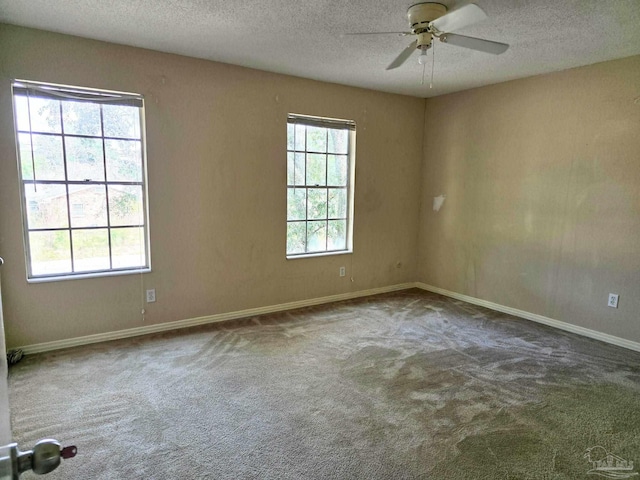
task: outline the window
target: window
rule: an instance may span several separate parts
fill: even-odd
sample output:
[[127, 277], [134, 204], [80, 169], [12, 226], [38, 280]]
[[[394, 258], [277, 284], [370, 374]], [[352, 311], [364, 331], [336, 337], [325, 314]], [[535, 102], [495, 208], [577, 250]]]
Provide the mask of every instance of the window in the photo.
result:
[[143, 123], [143, 98], [139, 95], [20, 81], [14, 81], [13, 93], [20, 173], [28, 280], [116, 272], [138, 271], [149, 268], [147, 205]]
[[79, 217], [84, 215], [84, 204], [80, 203], [75, 203], [71, 205], [71, 213], [72, 217]]
[[289, 258], [305, 255], [350, 252], [352, 248], [354, 158], [355, 146], [355, 125], [353, 121], [311, 117], [296, 115], [289, 115], [287, 129], [287, 240], [286, 253]]

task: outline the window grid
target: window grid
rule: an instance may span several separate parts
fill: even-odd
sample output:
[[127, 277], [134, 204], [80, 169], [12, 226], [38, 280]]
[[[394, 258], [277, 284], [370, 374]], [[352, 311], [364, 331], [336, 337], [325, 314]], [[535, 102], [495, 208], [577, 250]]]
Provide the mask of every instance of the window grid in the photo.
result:
[[[68, 173], [66, 148], [65, 135], [63, 116], [63, 111], [62, 102], [58, 102], [61, 131], [61, 140], [63, 159], [63, 167], [65, 178], [65, 186], [67, 209], [67, 220], [69, 229], [68, 233], [70, 249], [71, 272], [75, 272], [75, 258], [73, 244], [73, 238], [71, 226], [70, 204], [69, 197], [70, 194], [68, 182]], [[33, 138], [33, 131], [31, 123], [31, 113], [30, 96], [27, 94], [27, 105], [28, 109], [31, 138]], [[34, 188], [37, 188], [35, 161], [34, 162], [33, 170]], [[32, 157], [34, 157], [33, 152], [33, 140], [31, 144], [32, 153]], [[31, 231], [27, 225], [28, 233]], [[31, 260], [30, 263], [30, 275], [31, 273]], [[29, 241], [30, 243], [30, 237], [28, 234]]]
[[[107, 227], [108, 236], [107, 237], [109, 257], [109, 269], [113, 269], [113, 262], [111, 232], [111, 220], [110, 211], [109, 192], [108, 183], [105, 183], [106, 213]], [[106, 148], [104, 134], [104, 118], [102, 105], [100, 105], [99, 113], [100, 111], [101, 140], [102, 147], [103, 173], [105, 182], [108, 180], [106, 162]], [[69, 196], [66, 197], [69, 201]]]
[[[344, 252], [350, 250], [351, 192], [351, 161], [351, 132], [346, 128], [341, 128], [334, 126], [322, 126], [305, 124], [303, 119], [287, 123], [293, 126], [293, 148], [287, 148], [288, 154], [293, 154], [293, 183], [287, 182], [287, 190], [305, 189], [305, 219], [287, 219], [287, 225], [295, 223], [304, 223], [304, 251], [290, 252], [287, 247], [287, 256], [291, 257]], [[344, 186], [329, 185], [329, 155], [346, 157], [346, 181]], [[321, 189], [326, 191], [325, 212], [324, 219], [309, 219], [309, 193], [310, 189]], [[309, 184], [309, 155], [324, 155], [324, 185], [314, 184]], [[329, 226], [331, 221], [344, 221], [344, 246], [340, 248], [329, 249]], [[309, 241], [309, 226], [310, 222], [324, 224], [325, 233], [324, 238], [324, 248], [310, 250]], [[343, 191], [346, 199], [345, 216], [329, 216], [330, 211], [331, 191]], [[346, 130], [346, 152], [331, 151], [329, 147], [329, 130]], [[308, 127], [324, 128], [324, 151], [314, 150], [308, 144]], [[304, 185], [297, 184], [297, 166], [296, 157], [297, 153], [304, 155]], [[297, 148], [300, 134], [298, 126], [304, 126], [303, 133], [304, 150]]]
[[[18, 148], [20, 159], [20, 173], [23, 195], [24, 223], [28, 278], [69, 277], [89, 274], [132, 271], [149, 268], [149, 249], [146, 225], [147, 221], [147, 199], [145, 184], [144, 137], [142, 129], [142, 110], [140, 105], [137, 112], [140, 128], [139, 135], [135, 137], [105, 136], [105, 124], [103, 103], [95, 102], [99, 109], [100, 127], [100, 135], [89, 135], [66, 132], [63, 108], [65, 99], [56, 99], [58, 106], [57, 111], [60, 123], [60, 133], [34, 131], [32, 115], [31, 97], [27, 91], [26, 95], [19, 94], [26, 99], [29, 131], [15, 127], [19, 143], [19, 134], [28, 134], [30, 143], [30, 156], [32, 171], [32, 179], [24, 179], [22, 167], [22, 148]], [[64, 185], [67, 227], [30, 227], [27, 212], [32, 201], [27, 201], [26, 189], [32, 187], [36, 193], [38, 185]], [[61, 271], [57, 273], [33, 274], [33, 269], [30, 233], [35, 232], [64, 232], [68, 233], [70, 270]], [[90, 179], [80, 180], [69, 180], [69, 174], [66, 138], [100, 139], [103, 181]], [[71, 186], [75, 185], [99, 185], [104, 187], [106, 218], [105, 225], [96, 225], [73, 226], [72, 219]], [[140, 181], [110, 181], [107, 175], [107, 140], [125, 141], [139, 144], [140, 160]], [[77, 270], [76, 261], [77, 252], [74, 246], [74, 231], [106, 230], [108, 253], [108, 268]], [[139, 186], [141, 190], [141, 210], [137, 215], [143, 222], [112, 226], [110, 204], [110, 186]], [[34, 134], [45, 137], [60, 138], [64, 180], [38, 180], [36, 168]], [[141, 260], [138, 264], [114, 268], [112, 235], [114, 228], [126, 230], [136, 228], [141, 229], [139, 245], [142, 249], [138, 256]]]

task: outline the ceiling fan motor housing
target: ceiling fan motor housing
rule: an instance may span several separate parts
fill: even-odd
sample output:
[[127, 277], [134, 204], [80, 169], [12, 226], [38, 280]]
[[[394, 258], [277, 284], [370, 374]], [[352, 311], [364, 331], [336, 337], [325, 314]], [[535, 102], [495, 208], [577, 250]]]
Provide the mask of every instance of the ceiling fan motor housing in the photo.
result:
[[447, 11], [447, 6], [437, 3], [432, 3], [420, 3], [413, 5], [409, 8], [407, 13], [410, 25], [414, 33], [419, 34], [429, 30], [429, 23], [445, 14]]

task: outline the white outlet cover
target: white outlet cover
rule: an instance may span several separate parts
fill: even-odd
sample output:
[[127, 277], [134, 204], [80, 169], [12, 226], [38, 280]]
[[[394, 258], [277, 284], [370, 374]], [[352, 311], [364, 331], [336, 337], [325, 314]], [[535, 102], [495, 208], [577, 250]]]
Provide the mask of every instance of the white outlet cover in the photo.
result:
[[608, 302], [608, 306], [613, 308], [617, 308], [618, 307], [618, 303], [619, 295], [610, 293], [609, 295]]
[[146, 299], [147, 303], [152, 303], [156, 301], [156, 293], [155, 289], [148, 289], [150, 290], [146, 290]]

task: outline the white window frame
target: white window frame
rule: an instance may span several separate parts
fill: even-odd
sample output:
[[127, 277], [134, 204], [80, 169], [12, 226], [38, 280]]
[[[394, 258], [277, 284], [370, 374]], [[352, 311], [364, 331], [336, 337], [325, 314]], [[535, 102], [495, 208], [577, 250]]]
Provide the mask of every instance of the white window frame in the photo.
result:
[[[354, 195], [355, 177], [355, 157], [356, 135], [356, 126], [355, 121], [295, 114], [289, 114], [287, 120], [287, 144], [289, 139], [289, 129], [292, 124], [295, 132], [295, 125], [301, 125], [331, 129], [346, 130], [348, 134], [347, 161], [347, 177], [346, 192], [347, 198], [346, 217], [340, 217], [335, 219], [329, 218], [327, 213], [326, 221], [337, 220], [346, 220], [346, 236], [344, 248], [329, 250], [327, 246], [324, 250], [309, 251], [308, 239], [305, 234], [305, 252], [289, 252], [287, 242], [285, 250], [287, 259], [303, 258], [332, 255], [348, 254], [353, 252]], [[296, 149], [295, 137], [292, 149], [287, 146], [287, 213], [289, 209], [289, 190], [297, 188], [326, 188], [327, 192], [333, 188], [345, 188], [343, 187], [333, 187], [329, 185], [312, 185], [307, 183], [306, 173], [304, 185], [289, 183], [289, 161], [291, 154], [305, 154], [305, 169], [308, 162], [307, 155], [312, 154], [325, 153], [325, 162], [327, 162], [327, 156], [333, 152], [313, 152], [307, 148], [306, 137], [304, 150]], [[302, 222], [307, 224], [318, 219], [310, 219], [307, 212], [304, 219], [290, 220], [287, 215], [286, 222], [288, 232], [289, 223]], [[327, 211], [329, 201], [327, 198]], [[307, 227], [304, 232], [308, 232]]]
[[[14, 119], [19, 173], [27, 281], [31, 283], [151, 272], [151, 259], [149, 235], [147, 164], [144, 105], [144, 97], [139, 94], [22, 80], [13, 80], [12, 85], [12, 97], [14, 104]], [[60, 137], [63, 145], [62, 157], [65, 175], [64, 180], [49, 180], [23, 179], [22, 161], [33, 162], [33, 153], [31, 159], [22, 159], [19, 138], [19, 134], [42, 135], [46, 133], [34, 131], [31, 124], [28, 131], [19, 129], [16, 103], [16, 97], [26, 95], [28, 99], [34, 97], [52, 99], [62, 101], [82, 101], [104, 105], [138, 106], [140, 134], [140, 139], [113, 137], [105, 135], [101, 109], [101, 134], [90, 138], [102, 139], [103, 168], [106, 169], [105, 140], [127, 140], [140, 142], [141, 162], [141, 181], [123, 181], [109, 180], [106, 173], [103, 180], [69, 180], [68, 175], [66, 151], [64, 147], [66, 137], [83, 137], [83, 135], [65, 133], [61, 102], [60, 124], [62, 129], [60, 133], [46, 134]], [[27, 185], [36, 186], [40, 184], [64, 185], [66, 193], [68, 223], [66, 227], [54, 228], [29, 228], [27, 211], [30, 207], [27, 201], [26, 189]], [[33, 231], [67, 231], [69, 236], [71, 271], [41, 274], [33, 274], [29, 234]], [[73, 213], [69, 187], [77, 185], [104, 185], [107, 202], [106, 226], [73, 226], [71, 221]], [[89, 230], [96, 228], [106, 229], [109, 242], [109, 268], [90, 270], [75, 270], [72, 231]], [[142, 223], [126, 225], [112, 225], [109, 213], [109, 186], [140, 186], [142, 194]], [[111, 230], [121, 228], [141, 228], [144, 238], [144, 258], [140, 265], [125, 267], [113, 267], [113, 247], [111, 241]]]

